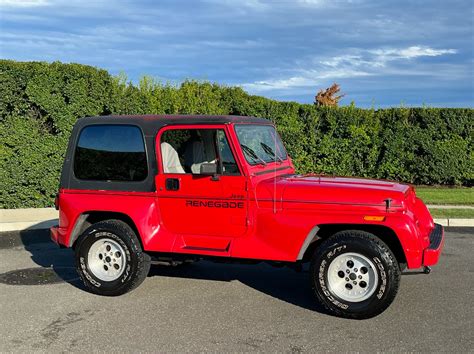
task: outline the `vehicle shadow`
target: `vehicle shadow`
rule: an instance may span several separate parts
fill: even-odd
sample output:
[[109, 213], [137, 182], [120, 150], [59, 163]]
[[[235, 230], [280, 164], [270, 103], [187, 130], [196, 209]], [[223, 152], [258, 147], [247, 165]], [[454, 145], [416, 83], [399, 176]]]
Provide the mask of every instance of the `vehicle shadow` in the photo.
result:
[[[321, 313], [327, 313], [323, 307], [317, 303], [310, 287], [308, 271], [298, 272], [288, 268], [275, 268], [263, 263], [253, 265], [229, 263], [217, 263], [206, 261], [201, 261], [192, 264], [178, 266], [152, 265], [148, 277], [153, 277], [157, 276], [223, 282], [237, 281], [256, 290], [285, 302], [307, 309]], [[0, 248], [24, 247], [30, 254], [31, 260], [40, 267], [14, 270], [0, 275], [0, 282], [12, 285], [40, 285], [66, 282], [82, 290], [87, 291], [79, 278], [74, 265], [74, 252], [70, 249], [60, 248], [50, 240], [49, 229], [33, 229], [14, 232], [4, 233], [0, 239]]]
[[207, 261], [202, 261], [194, 263], [175, 267], [169, 266], [153, 265], [149, 273], [149, 277], [155, 276], [204, 280], [226, 282], [237, 281], [256, 290], [285, 302], [320, 313], [327, 314], [326, 310], [316, 300], [312, 292], [309, 279], [309, 275], [308, 271], [298, 272], [285, 267], [279, 269], [263, 263], [251, 265], [230, 263], [215, 263]]
[[60, 248], [50, 240], [49, 229], [38, 229], [34, 226], [25, 230], [3, 233], [0, 239], [0, 248], [11, 248], [22, 247], [30, 253], [30, 259], [40, 267], [17, 269], [0, 275], [0, 282], [12, 285], [42, 285], [66, 282], [80, 289], [85, 289], [75, 269], [74, 264], [73, 251], [70, 249], [64, 249]]

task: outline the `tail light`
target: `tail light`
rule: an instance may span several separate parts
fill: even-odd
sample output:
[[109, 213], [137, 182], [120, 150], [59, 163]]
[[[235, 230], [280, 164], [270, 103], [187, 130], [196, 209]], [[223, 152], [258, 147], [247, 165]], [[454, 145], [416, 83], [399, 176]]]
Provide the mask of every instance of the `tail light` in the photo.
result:
[[59, 193], [57, 193], [55, 197], [54, 206], [55, 204], [55, 209], [58, 210], [59, 210]]

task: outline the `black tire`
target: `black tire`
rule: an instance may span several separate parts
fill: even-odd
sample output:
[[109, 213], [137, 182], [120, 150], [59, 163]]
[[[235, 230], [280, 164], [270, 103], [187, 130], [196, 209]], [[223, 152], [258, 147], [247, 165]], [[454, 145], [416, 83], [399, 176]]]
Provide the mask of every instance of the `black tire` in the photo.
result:
[[[79, 238], [76, 244], [75, 253], [76, 269], [87, 289], [96, 294], [107, 296], [116, 296], [124, 294], [134, 289], [144, 281], [148, 274], [151, 263], [151, 257], [142, 251], [141, 245], [134, 231], [125, 222], [118, 220], [106, 220], [91, 225]], [[112, 281], [106, 281], [99, 278], [93, 273], [89, 266], [88, 257], [89, 250], [93, 244], [102, 239], [109, 239], [115, 241], [124, 251], [124, 268], [121, 275], [116, 279]]]
[[[367, 232], [356, 230], [340, 231], [323, 241], [316, 250], [312, 258], [310, 270], [311, 283], [314, 294], [320, 303], [332, 314], [340, 317], [356, 319], [362, 319], [374, 317], [383, 312], [393, 301], [398, 291], [399, 287], [401, 274], [399, 265], [394, 255], [387, 245], [376, 236]], [[373, 294], [365, 299], [361, 297], [359, 302], [341, 298], [336, 292], [331, 289], [328, 279], [328, 271], [332, 262], [337, 258], [338, 260], [333, 267], [347, 267], [346, 271], [353, 272], [345, 262], [340, 262], [344, 257], [336, 258], [346, 253], [360, 254], [374, 264], [375, 271], [371, 271], [373, 275], [378, 277], [372, 288]], [[358, 279], [350, 279], [348, 274], [337, 273], [345, 287], [350, 287], [350, 291], [357, 286], [368, 285], [364, 282], [357, 283]], [[364, 291], [364, 289], [357, 288], [356, 290]], [[358, 272], [353, 274], [357, 276]], [[370, 292], [365, 295], [369, 296]]]

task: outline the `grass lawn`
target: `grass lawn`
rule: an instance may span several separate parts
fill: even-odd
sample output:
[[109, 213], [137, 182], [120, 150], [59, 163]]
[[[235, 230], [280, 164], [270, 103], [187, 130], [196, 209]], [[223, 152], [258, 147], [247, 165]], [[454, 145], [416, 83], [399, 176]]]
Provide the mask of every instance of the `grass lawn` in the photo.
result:
[[439, 187], [430, 187], [419, 186], [415, 187], [417, 196], [423, 200], [427, 204], [447, 204], [462, 205], [474, 205], [474, 188], [462, 187], [455, 188]]
[[455, 218], [470, 219], [474, 218], [474, 209], [431, 209], [430, 212], [433, 218]]

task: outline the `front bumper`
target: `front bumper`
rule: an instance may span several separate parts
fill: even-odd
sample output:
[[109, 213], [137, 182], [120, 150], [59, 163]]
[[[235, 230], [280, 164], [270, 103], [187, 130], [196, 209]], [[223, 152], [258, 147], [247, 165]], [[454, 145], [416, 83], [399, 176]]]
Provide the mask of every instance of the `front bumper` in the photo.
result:
[[438, 262], [444, 243], [444, 230], [443, 226], [439, 224], [435, 224], [434, 228], [431, 232], [429, 237], [430, 239], [430, 244], [428, 248], [423, 251], [423, 266], [429, 266], [434, 265]]

